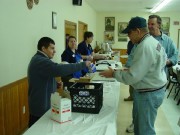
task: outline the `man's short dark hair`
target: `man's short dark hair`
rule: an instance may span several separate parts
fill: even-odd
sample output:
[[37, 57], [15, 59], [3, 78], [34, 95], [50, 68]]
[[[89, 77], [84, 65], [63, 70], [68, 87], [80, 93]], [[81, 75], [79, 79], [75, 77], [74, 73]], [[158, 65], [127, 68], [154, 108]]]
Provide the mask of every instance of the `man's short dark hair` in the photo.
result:
[[161, 17], [157, 15], [151, 15], [150, 14], [149, 19], [157, 18], [157, 22], [161, 28], [162, 21]]
[[84, 34], [84, 41], [88, 38], [93, 37], [93, 33], [88, 31], [87, 30]]
[[41, 51], [42, 51], [42, 47], [45, 46], [43, 47], [48, 48], [50, 44], [54, 44], [55, 46], [55, 44], [54, 40], [48, 37], [42, 37], [38, 42], [37, 49]]

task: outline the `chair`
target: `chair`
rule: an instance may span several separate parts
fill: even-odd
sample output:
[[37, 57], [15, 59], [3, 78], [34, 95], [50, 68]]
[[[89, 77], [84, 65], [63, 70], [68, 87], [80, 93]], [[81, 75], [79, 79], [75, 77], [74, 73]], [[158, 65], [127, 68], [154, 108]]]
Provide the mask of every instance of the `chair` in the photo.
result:
[[171, 92], [172, 91], [175, 84], [178, 84], [177, 77], [175, 73], [173, 72], [173, 68], [172, 67], [168, 67], [168, 76], [167, 74], [168, 78], [167, 76], [168, 82], [166, 89], [168, 89], [171, 83], [172, 84], [173, 84], [167, 97], [168, 98]]
[[[176, 72], [178, 84], [178, 88], [177, 86], [178, 90], [179, 91], [177, 91], [175, 96], [174, 99], [175, 100], [179, 93], [180, 89], [180, 69], [178, 68], [177, 67]], [[177, 104], [178, 106], [178, 104], [180, 101], [179, 102], [180, 99], [179, 99]]]

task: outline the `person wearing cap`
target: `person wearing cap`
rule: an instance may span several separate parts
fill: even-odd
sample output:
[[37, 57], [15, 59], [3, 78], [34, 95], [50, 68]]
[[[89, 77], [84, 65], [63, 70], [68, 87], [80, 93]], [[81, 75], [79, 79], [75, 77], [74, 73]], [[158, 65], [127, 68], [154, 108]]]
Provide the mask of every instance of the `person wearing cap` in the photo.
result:
[[158, 109], [162, 103], [165, 95], [165, 86], [167, 82], [166, 74], [164, 70], [166, 63], [167, 57], [164, 49], [160, 43], [154, 38], [149, 34], [146, 21], [143, 17], [133, 17], [129, 22], [128, 26], [122, 33], [128, 33], [128, 36], [130, 39], [136, 46], [130, 68], [127, 70], [116, 70], [116, 71], [109, 67], [109, 70], [107, 70], [100, 72], [100, 75], [106, 77], [114, 77], [119, 81], [128, 85], [131, 85], [134, 89], [133, 93], [134, 98], [133, 107], [133, 115], [134, 131], [135, 135], [154, 135], [156, 134], [154, 126], [155, 121], [157, 114]]
[[[178, 61], [178, 51], [175, 45], [175, 44], [170, 37], [165, 34], [161, 31], [161, 27], [162, 21], [160, 16], [156, 15], [150, 15], [148, 19], [148, 24], [149, 34], [152, 35], [155, 39], [159, 41], [163, 48], [164, 48], [167, 55], [167, 58], [165, 70], [166, 74], [168, 74], [168, 70], [167, 72], [168, 67], [170, 67], [176, 65]], [[133, 121], [126, 129], [126, 131], [130, 133], [134, 132], [134, 126]]]

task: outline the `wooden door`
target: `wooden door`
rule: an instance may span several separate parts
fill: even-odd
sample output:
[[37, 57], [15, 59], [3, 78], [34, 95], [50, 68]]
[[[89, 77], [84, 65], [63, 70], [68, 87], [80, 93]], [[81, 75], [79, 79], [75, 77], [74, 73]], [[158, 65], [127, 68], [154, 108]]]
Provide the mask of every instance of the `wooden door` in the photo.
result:
[[65, 38], [65, 49], [66, 47], [66, 34], [69, 34], [71, 36], [75, 36], [77, 39], [77, 24], [76, 23], [65, 20], [65, 35], [64, 33], [65, 37], [64, 40]]
[[78, 43], [82, 42], [84, 39], [84, 31], [85, 33], [88, 29], [88, 28], [87, 24], [84, 23], [79, 21], [78, 24]]
[[177, 47], [179, 51], [180, 49], [180, 29], [178, 29], [178, 36]]

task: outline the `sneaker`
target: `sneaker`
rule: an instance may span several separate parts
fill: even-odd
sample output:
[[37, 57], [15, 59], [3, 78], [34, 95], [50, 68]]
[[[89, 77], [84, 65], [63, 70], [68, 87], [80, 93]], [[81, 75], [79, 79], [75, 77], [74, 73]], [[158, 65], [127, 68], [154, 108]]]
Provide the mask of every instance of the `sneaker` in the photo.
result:
[[126, 132], [131, 133], [135, 132], [134, 131], [134, 124], [133, 123], [126, 128]]
[[133, 98], [130, 96], [126, 98], [124, 98], [124, 101], [133, 101]]

